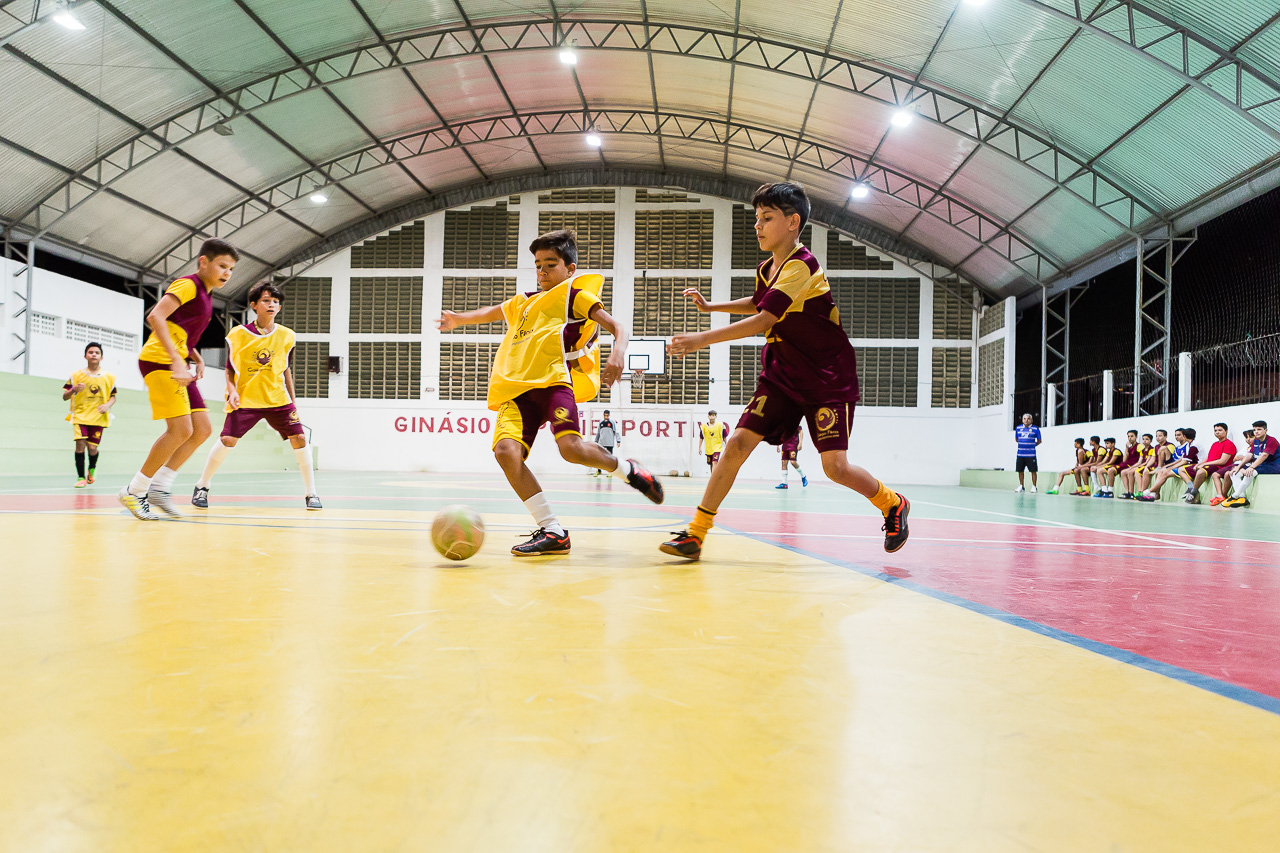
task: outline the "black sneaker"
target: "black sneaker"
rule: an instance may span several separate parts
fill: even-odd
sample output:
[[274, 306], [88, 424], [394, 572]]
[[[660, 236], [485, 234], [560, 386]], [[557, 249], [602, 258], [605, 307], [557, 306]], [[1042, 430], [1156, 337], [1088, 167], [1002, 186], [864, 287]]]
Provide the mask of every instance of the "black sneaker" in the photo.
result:
[[633, 459], [627, 459], [633, 470], [627, 479], [627, 484], [638, 491], [655, 504], [662, 504], [664, 500], [664, 492], [662, 484], [655, 476]]
[[208, 509], [208, 503], [209, 489], [205, 487], [197, 487], [194, 489], [191, 501], [192, 506], [202, 509]]
[[885, 522], [882, 528], [885, 532], [884, 548], [886, 552], [896, 552], [905, 544], [909, 536], [907, 519], [910, 509], [910, 503], [901, 493], [897, 493], [900, 503], [885, 516]]
[[702, 540], [686, 531], [674, 532], [673, 538], [663, 543], [660, 547], [660, 551], [670, 555], [683, 557], [690, 560], [696, 560], [700, 558], [702, 544]]
[[313, 510], [317, 511], [323, 508], [322, 504], [317, 494], [312, 494], [305, 497], [305, 506], [307, 510]]
[[533, 556], [563, 554], [569, 554], [571, 545], [567, 530], [563, 535], [554, 534], [544, 528], [540, 528], [531, 534], [531, 538], [527, 542], [511, 547], [511, 553], [516, 556]]

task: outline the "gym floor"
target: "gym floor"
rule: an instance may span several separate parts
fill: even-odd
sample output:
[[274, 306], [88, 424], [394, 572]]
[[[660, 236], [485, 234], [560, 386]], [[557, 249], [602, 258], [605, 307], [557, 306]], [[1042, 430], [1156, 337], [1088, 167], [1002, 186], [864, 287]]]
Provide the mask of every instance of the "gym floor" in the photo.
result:
[[[912, 503], [910, 544], [893, 556], [882, 552], [879, 516], [864, 499], [824, 482], [777, 492], [770, 481], [740, 481], [696, 564], [659, 554], [666, 532], [683, 528], [703, 481], [667, 479], [667, 503], [657, 508], [621, 483], [572, 471], [541, 479], [575, 546], [570, 556], [518, 560], [507, 553], [532, 524], [500, 476], [320, 472], [323, 513], [304, 512], [297, 473], [220, 476], [207, 511], [155, 524], [135, 521], [114, 500], [118, 477], [75, 492], [64, 477], [0, 477], [0, 660], [0, 850], [181, 850], [708, 851], [1275, 851], [1280, 834], [1280, 528], [1272, 517], [1227, 510], [940, 487], [903, 487]], [[487, 542], [475, 559], [450, 564], [430, 548], [431, 514], [449, 503], [468, 503], [486, 518]]]

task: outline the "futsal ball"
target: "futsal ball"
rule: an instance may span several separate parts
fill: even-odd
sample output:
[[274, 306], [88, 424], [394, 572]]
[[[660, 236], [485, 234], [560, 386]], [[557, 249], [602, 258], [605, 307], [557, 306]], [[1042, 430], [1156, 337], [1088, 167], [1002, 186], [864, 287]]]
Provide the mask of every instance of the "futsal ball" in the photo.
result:
[[679, 476], [679, 471], [676, 469], [671, 469], [669, 472], [669, 476], [675, 477]]
[[479, 550], [483, 542], [485, 530], [483, 521], [479, 515], [469, 507], [462, 505], [450, 505], [438, 512], [432, 523], [432, 542], [437, 551], [448, 559], [458, 561], [467, 559]]

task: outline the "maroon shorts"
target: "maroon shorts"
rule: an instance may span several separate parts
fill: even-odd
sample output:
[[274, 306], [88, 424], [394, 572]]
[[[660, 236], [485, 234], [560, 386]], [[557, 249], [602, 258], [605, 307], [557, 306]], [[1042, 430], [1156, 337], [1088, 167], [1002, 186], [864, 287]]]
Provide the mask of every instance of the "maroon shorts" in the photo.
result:
[[283, 406], [271, 408], [239, 408], [227, 414], [221, 436], [240, 439], [260, 421], [265, 419], [272, 428], [276, 430], [283, 440], [292, 436], [305, 434], [295, 405], [291, 403]]
[[564, 434], [581, 435], [579, 428], [579, 416], [572, 388], [563, 384], [551, 387], [530, 390], [501, 405], [498, 412], [494, 434], [493, 446], [497, 447], [498, 442], [508, 438], [519, 442], [523, 446], [526, 457], [536, 438], [538, 430], [545, 423], [549, 424], [553, 436], [557, 438]]
[[1231, 468], [1233, 463], [1230, 462], [1222, 465], [1206, 465], [1203, 469], [1207, 474], [1212, 475], [1216, 473], [1226, 471]]
[[100, 444], [103, 436], [104, 427], [80, 424], [73, 424], [73, 432], [75, 440], [85, 440], [91, 444]]
[[721, 454], [720, 450], [710, 454], [706, 454], [706, 460], [708, 465], [711, 465], [715, 463], [719, 460]]
[[745, 428], [762, 435], [769, 445], [783, 445], [796, 431], [802, 418], [807, 422], [810, 436], [819, 453], [834, 450], [847, 450], [855, 403], [842, 401], [813, 405], [796, 401], [780, 388], [761, 377], [754, 395], [737, 424], [738, 428]]

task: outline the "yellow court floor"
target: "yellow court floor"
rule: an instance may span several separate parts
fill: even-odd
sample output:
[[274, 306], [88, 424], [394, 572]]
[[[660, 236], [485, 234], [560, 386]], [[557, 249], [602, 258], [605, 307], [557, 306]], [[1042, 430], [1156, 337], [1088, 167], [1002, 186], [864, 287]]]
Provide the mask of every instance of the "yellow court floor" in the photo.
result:
[[[327, 501], [325, 512], [306, 514], [296, 500], [226, 503], [187, 521], [141, 524], [105, 505], [0, 514], [5, 553], [0, 574], [0, 850], [629, 851], [1104, 851], [1274, 851], [1280, 848], [1280, 715], [783, 546], [720, 530], [702, 563], [682, 564], [655, 551], [683, 510], [587, 503], [564, 508], [575, 545], [572, 556], [520, 561], [504, 553], [529, 520], [510, 511], [485, 512], [489, 540], [477, 559], [453, 565], [429, 550], [430, 510], [398, 510], [396, 502]], [[850, 551], [871, 562], [883, 559], [877, 542], [854, 542]]]

